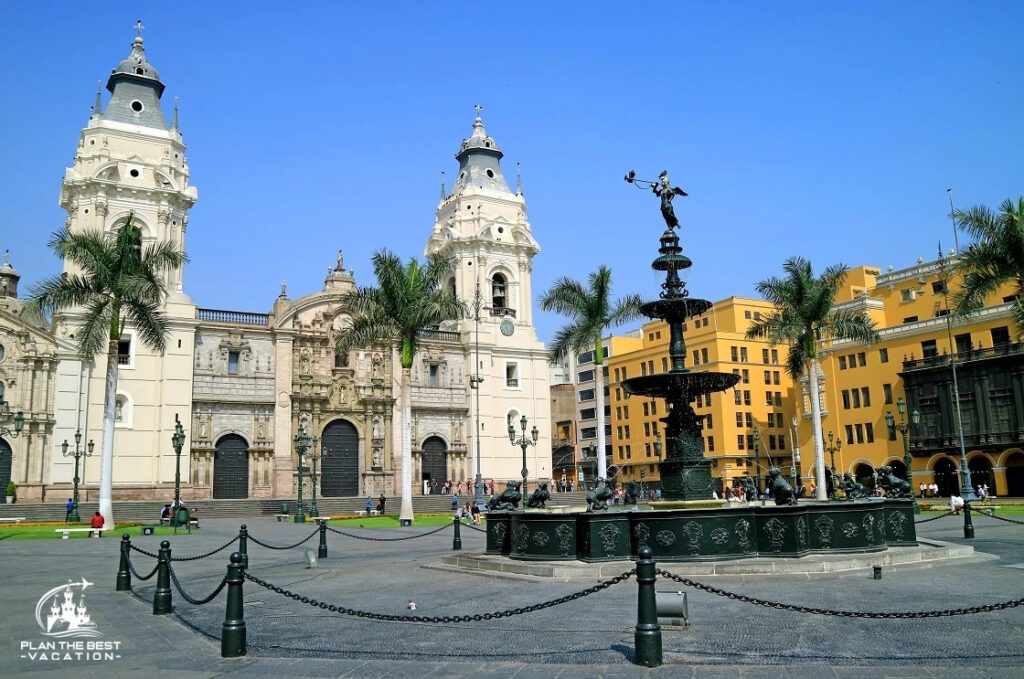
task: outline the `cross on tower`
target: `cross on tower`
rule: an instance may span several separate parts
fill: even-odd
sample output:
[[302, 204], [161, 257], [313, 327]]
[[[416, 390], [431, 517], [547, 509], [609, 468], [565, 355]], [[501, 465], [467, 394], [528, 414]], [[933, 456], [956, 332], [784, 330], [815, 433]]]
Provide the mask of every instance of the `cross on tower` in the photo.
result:
[[473, 106], [476, 111], [477, 115], [478, 119], [482, 110], [482, 106], [478, 104]]
[[135, 25], [134, 26], [134, 27], [137, 32], [137, 36], [141, 38], [142, 32], [142, 31], [145, 27], [142, 22], [140, 18]]

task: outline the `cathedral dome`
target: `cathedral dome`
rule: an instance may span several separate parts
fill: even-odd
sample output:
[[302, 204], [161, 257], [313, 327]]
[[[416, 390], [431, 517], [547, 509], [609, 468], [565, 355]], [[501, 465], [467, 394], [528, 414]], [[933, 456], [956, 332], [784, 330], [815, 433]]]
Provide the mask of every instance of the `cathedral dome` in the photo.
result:
[[112, 75], [117, 74], [127, 74], [159, 81], [159, 75], [156, 69], [146, 61], [143, 40], [141, 37], [136, 37], [133, 42], [131, 54], [119, 63], [116, 68], [112, 70]]

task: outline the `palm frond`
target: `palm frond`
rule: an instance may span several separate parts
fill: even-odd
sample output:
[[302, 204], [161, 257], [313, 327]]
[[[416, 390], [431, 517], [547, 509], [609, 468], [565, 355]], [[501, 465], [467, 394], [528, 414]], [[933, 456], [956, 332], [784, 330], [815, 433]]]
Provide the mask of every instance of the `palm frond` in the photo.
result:
[[644, 302], [643, 298], [637, 294], [631, 294], [619, 298], [613, 306], [606, 320], [605, 327], [616, 327], [635, 320], [641, 317], [641, 313], [640, 308]]
[[577, 319], [585, 316], [589, 306], [589, 296], [587, 291], [581, 283], [565, 276], [556, 280], [552, 286], [539, 297], [539, 304], [542, 310], [555, 312], [573, 319]]
[[122, 308], [126, 319], [133, 326], [142, 342], [155, 351], [162, 353], [166, 348], [166, 336], [168, 331], [167, 320], [157, 303], [147, 303], [140, 301], [126, 301]]

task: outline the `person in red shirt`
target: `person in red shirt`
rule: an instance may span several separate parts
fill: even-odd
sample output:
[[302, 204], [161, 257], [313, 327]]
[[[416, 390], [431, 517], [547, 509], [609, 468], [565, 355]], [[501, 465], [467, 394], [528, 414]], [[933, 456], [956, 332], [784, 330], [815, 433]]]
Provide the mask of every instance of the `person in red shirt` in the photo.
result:
[[104, 518], [98, 511], [94, 513], [91, 519], [91, 527], [95, 529], [102, 529], [104, 525]]

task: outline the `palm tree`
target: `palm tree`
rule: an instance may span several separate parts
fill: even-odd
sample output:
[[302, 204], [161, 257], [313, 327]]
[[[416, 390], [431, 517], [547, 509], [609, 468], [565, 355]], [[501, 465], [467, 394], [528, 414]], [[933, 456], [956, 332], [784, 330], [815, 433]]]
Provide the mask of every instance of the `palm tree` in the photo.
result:
[[1013, 285], [1014, 301], [1013, 316], [1019, 334], [1024, 333], [1024, 197], [1019, 197], [1016, 206], [1009, 198], [1002, 203], [998, 215], [985, 206], [976, 206], [966, 210], [954, 210], [952, 216], [976, 241], [962, 253], [956, 267], [963, 276], [961, 289], [954, 295], [955, 313], [962, 316], [971, 314], [981, 309], [987, 297], [1008, 283]]
[[588, 283], [586, 287], [578, 281], [565, 277], [556, 280], [552, 286], [539, 297], [539, 304], [543, 310], [557, 312], [569, 318], [570, 322], [555, 334], [551, 348], [552, 360], [558, 360], [568, 355], [573, 356], [593, 348], [594, 353], [597, 411], [598, 478], [606, 478], [607, 466], [605, 447], [604, 379], [603, 371], [604, 353], [602, 338], [606, 329], [624, 324], [640, 317], [640, 307], [644, 300], [638, 295], [626, 295], [613, 304], [611, 298], [612, 273], [606, 266], [600, 265], [596, 271], [588, 276]]
[[794, 257], [784, 261], [785, 278], [771, 277], [758, 283], [756, 289], [764, 298], [775, 306], [776, 310], [750, 326], [746, 334], [747, 339], [767, 339], [773, 344], [788, 343], [787, 372], [796, 379], [807, 373], [809, 384], [816, 471], [817, 500], [827, 499], [818, 378], [820, 371], [818, 360], [818, 346], [821, 341], [829, 339], [845, 339], [869, 342], [878, 340], [874, 322], [861, 311], [846, 309], [834, 309], [836, 294], [845, 281], [848, 268], [841, 264], [830, 266], [818, 277], [814, 276], [810, 261], [800, 257]]
[[451, 261], [437, 255], [429, 256], [425, 264], [412, 257], [404, 267], [398, 255], [383, 249], [373, 254], [372, 263], [379, 287], [363, 287], [346, 296], [343, 301], [353, 312], [353, 323], [340, 334], [336, 344], [337, 351], [343, 354], [354, 348], [382, 341], [399, 342], [402, 372], [400, 385], [401, 435], [401, 457], [402, 463], [400, 520], [411, 522], [414, 518], [411, 494], [411, 401], [410, 372], [419, 344], [421, 331], [437, 327], [442, 322], [461, 318], [465, 311], [462, 301], [441, 285], [451, 272]]
[[45, 279], [31, 290], [32, 303], [47, 313], [74, 308], [82, 310], [81, 325], [74, 334], [82, 360], [91, 360], [106, 347], [106, 367], [101, 458], [99, 511], [103, 516], [106, 531], [114, 528], [112, 509], [112, 477], [115, 412], [118, 371], [118, 345], [126, 325], [130, 324], [144, 343], [157, 353], [164, 350], [168, 329], [162, 306], [166, 293], [163, 272], [181, 267], [187, 258], [177, 245], [168, 242], [156, 243], [143, 247], [141, 232], [134, 224], [134, 217], [132, 213], [120, 229], [106, 233], [94, 230], [69, 233], [65, 228], [53, 234], [48, 245], [61, 259], [74, 265], [80, 273], [65, 273]]

